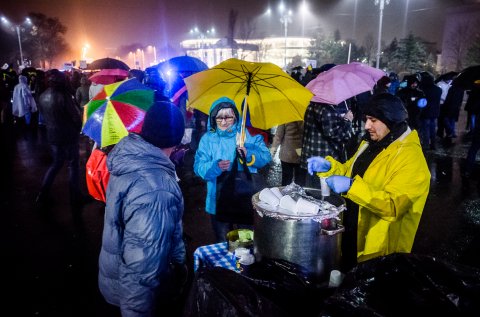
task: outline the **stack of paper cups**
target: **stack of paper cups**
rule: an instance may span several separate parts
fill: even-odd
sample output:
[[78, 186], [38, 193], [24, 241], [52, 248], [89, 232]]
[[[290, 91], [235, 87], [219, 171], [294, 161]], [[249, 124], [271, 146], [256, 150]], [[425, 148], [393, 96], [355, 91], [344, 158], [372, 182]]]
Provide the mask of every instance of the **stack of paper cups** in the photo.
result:
[[281, 199], [283, 196], [283, 194], [281, 193], [279, 188], [278, 187], [274, 187], [269, 189], [279, 198], [277, 199]]
[[279, 205], [280, 201], [280, 200], [269, 188], [265, 188], [260, 192], [259, 197], [259, 199], [264, 202], [274, 207], [276, 207]]
[[318, 214], [319, 208], [320, 207], [316, 204], [302, 198], [300, 198], [296, 203], [296, 210], [298, 214], [307, 215], [314, 215]]
[[280, 207], [289, 211], [290, 211], [295, 214], [297, 213], [296, 206], [296, 202], [293, 198], [288, 195], [284, 195], [280, 200]]
[[324, 177], [320, 177], [321, 188], [321, 192], [322, 196], [327, 197], [325, 196], [330, 196], [330, 189], [327, 183], [326, 182], [326, 178]]

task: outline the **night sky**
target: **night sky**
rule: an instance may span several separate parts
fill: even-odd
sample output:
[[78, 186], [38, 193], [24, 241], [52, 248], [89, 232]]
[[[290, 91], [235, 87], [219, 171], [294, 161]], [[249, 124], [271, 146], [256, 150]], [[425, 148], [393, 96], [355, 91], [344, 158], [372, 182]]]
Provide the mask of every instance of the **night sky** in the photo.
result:
[[[57, 17], [68, 27], [67, 40], [74, 53], [80, 52], [83, 45], [88, 42], [91, 47], [89, 56], [97, 58], [107, 55], [119, 46], [137, 43], [160, 47], [168, 43], [174, 46], [181, 40], [189, 38], [188, 31], [196, 25], [201, 31], [215, 26], [217, 37], [225, 36], [227, 32], [229, 11], [233, 9], [238, 11], [237, 31], [248, 20], [254, 21], [256, 37], [274, 35], [283, 37], [283, 29], [277, 9], [279, 1], [244, 0], [21, 0], [9, 0], [2, 3], [0, 14], [19, 24], [29, 12], [40, 12], [52, 17]], [[289, 35], [307, 35], [312, 29], [320, 27], [328, 34], [332, 34], [335, 29], [339, 29], [343, 39], [354, 38], [361, 45], [366, 34], [371, 33], [377, 39], [378, 25], [378, 6], [374, 6], [374, 0], [308, 0], [310, 10], [304, 21], [298, 16], [294, 16], [292, 24], [289, 24]], [[387, 43], [395, 37], [400, 38], [410, 31], [432, 42], [441, 43], [445, 10], [449, 7], [480, 1], [450, 0], [391, 0], [384, 10], [383, 37]], [[301, 1], [284, 1], [294, 12], [298, 12], [298, 6]], [[262, 15], [266, 10], [270, 2], [274, 15], [269, 19]], [[408, 16], [404, 14], [408, 2]], [[357, 2], [357, 13], [355, 18], [355, 4]]]

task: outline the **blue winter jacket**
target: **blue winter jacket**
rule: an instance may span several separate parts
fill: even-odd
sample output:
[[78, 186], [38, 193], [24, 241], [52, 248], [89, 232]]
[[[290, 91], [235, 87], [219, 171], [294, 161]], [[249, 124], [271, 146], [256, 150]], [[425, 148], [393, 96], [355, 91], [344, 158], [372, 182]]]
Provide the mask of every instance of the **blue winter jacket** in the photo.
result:
[[[204, 179], [207, 183], [206, 211], [210, 214], [216, 214], [216, 179], [223, 172], [218, 166], [219, 160], [229, 160], [234, 163], [237, 144], [236, 139], [241, 127], [238, 112], [234, 106], [234, 110], [237, 120], [235, 124], [230, 129], [223, 131], [216, 129], [215, 117], [219, 109], [218, 104], [225, 102], [234, 104], [233, 100], [223, 97], [213, 103], [210, 109], [210, 114], [208, 120], [208, 130], [202, 137], [195, 155], [194, 170], [197, 175]], [[252, 136], [247, 132], [244, 146], [247, 150], [247, 164], [249, 169], [252, 173], [256, 173], [258, 169], [264, 166], [271, 161], [271, 155], [261, 135]], [[243, 170], [243, 166], [239, 163], [238, 170]]]
[[184, 205], [181, 191], [177, 183], [174, 165], [162, 151], [144, 140], [140, 135], [130, 134], [117, 144], [108, 156], [107, 165], [111, 175], [107, 191], [104, 225], [101, 250], [99, 260], [99, 288], [107, 302], [120, 307], [122, 316], [151, 316], [155, 306], [157, 295], [164, 290], [166, 281], [169, 277], [169, 263], [185, 263], [185, 248], [182, 238], [182, 218]]

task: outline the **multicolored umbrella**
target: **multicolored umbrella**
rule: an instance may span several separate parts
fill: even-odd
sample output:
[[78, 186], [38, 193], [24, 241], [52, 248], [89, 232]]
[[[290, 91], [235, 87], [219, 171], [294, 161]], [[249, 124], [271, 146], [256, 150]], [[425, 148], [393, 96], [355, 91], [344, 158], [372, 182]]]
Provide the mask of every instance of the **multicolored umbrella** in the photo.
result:
[[135, 77], [127, 80], [109, 85], [104, 86], [102, 90], [85, 105], [83, 133], [91, 138], [101, 147], [112, 145], [117, 143], [130, 132], [140, 132], [142, 127], [145, 114], [152, 104], [154, 99], [154, 91], [141, 84]]

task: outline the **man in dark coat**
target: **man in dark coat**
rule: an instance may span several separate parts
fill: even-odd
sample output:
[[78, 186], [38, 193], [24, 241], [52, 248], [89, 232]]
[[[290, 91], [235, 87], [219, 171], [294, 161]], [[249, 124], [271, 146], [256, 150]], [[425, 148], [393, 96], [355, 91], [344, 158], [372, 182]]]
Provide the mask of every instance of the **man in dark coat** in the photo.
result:
[[447, 141], [457, 137], [456, 130], [456, 122], [458, 121], [460, 109], [463, 102], [464, 95], [465, 91], [463, 87], [453, 82], [449, 90], [445, 101], [443, 105], [441, 110], [444, 118], [444, 126], [446, 134], [445, 138]]
[[440, 112], [440, 101], [442, 93], [442, 89], [434, 84], [434, 79], [431, 75], [425, 74], [422, 78], [420, 85], [420, 89], [424, 92], [427, 104], [422, 110], [420, 116], [420, 125], [419, 132], [421, 143], [423, 148], [426, 149], [430, 146], [430, 149], [435, 149], [436, 128], [437, 122]]
[[83, 203], [86, 197], [81, 194], [79, 183], [79, 139], [82, 122], [80, 111], [76, 106], [73, 97], [68, 90], [66, 77], [60, 70], [55, 69], [50, 71], [48, 82], [49, 86], [46, 91], [41, 94], [39, 101], [39, 108], [43, 115], [44, 121], [47, 131], [47, 139], [50, 147], [52, 158], [52, 162], [44, 177], [39, 195], [36, 200], [37, 204], [44, 204], [50, 201], [50, 190], [57, 174], [67, 160], [69, 167], [69, 180], [70, 200], [73, 205], [77, 205]]
[[408, 114], [408, 123], [411, 128], [418, 130], [420, 126], [420, 117], [421, 109], [418, 104], [419, 100], [425, 97], [424, 93], [418, 88], [419, 83], [419, 79], [416, 74], [412, 74], [405, 77], [408, 86], [402, 89], [397, 92], [397, 96], [401, 99], [405, 106], [407, 110]]

